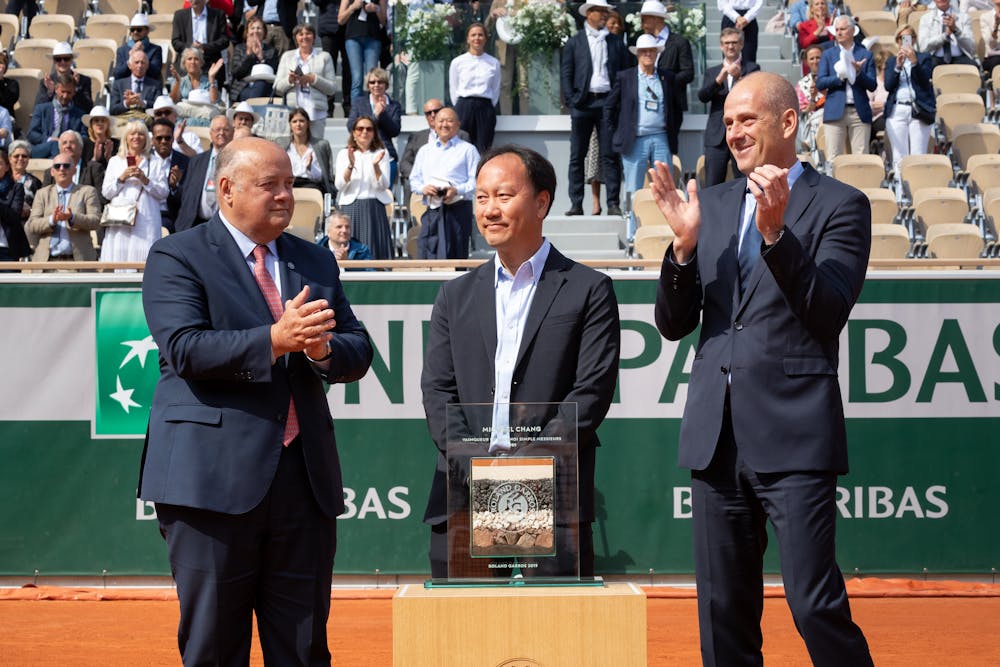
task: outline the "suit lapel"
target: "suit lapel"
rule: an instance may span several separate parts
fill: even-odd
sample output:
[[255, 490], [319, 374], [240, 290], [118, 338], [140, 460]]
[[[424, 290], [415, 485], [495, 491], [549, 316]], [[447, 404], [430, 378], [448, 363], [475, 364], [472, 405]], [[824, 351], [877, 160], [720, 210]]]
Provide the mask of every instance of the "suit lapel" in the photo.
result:
[[247, 298], [245, 302], [249, 305], [261, 321], [273, 322], [273, 318], [263, 294], [238, 246], [217, 214], [205, 224], [209, 226], [208, 231], [209, 244], [219, 260], [219, 265], [231, 273], [233, 278]]
[[303, 289], [304, 279], [296, 262], [296, 257], [290, 243], [286, 242], [286, 237], [283, 233], [277, 240], [278, 256], [278, 269], [281, 273], [282, 281], [282, 301], [291, 299]]
[[550, 247], [549, 254], [535, 290], [523, 331], [516, 361], [515, 368], [519, 366], [522, 361], [526, 351], [531, 345], [539, 331], [540, 327], [557, 295], [566, 280], [563, 271], [567, 264], [567, 260], [554, 247]]
[[490, 382], [495, 376], [495, 357], [497, 345], [495, 275], [496, 268], [495, 261], [491, 259], [476, 271], [475, 283], [473, 291], [475, 317], [478, 320], [486, 357], [490, 368]]

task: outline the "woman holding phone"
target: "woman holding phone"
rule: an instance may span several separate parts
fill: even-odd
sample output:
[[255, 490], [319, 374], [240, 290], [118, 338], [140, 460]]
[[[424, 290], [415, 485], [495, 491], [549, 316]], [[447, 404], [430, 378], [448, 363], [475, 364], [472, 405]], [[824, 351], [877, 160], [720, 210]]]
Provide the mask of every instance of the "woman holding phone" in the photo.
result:
[[897, 30], [895, 39], [900, 48], [896, 57], [887, 61], [884, 74], [885, 87], [888, 94], [884, 109], [886, 136], [892, 151], [893, 170], [899, 183], [899, 163], [902, 158], [911, 154], [917, 155], [926, 153], [936, 111], [935, 93], [931, 81], [933, 66], [930, 54], [919, 52], [916, 34], [908, 24]]
[[288, 102], [288, 107], [305, 109], [311, 121], [311, 135], [317, 137], [323, 137], [328, 107], [328, 97], [334, 94], [336, 87], [334, 67], [329, 53], [314, 49], [316, 35], [315, 28], [306, 24], [299, 24], [292, 32], [297, 48], [286, 52], [281, 56], [274, 84], [275, 93], [282, 96], [294, 89], [294, 99]]
[[169, 193], [167, 162], [162, 160], [151, 161], [148, 131], [144, 122], [137, 120], [128, 123], [125, 129], [118, 153], [109, 160], [101, 192], [108, 201], [130, 202], [136, 204], [137, 211], [133, 225], [119, 225], [107, 227], [101, 251], [100, 262], [145, 262], [150, 246], [162, 235], [161, 226], [160, 206]]

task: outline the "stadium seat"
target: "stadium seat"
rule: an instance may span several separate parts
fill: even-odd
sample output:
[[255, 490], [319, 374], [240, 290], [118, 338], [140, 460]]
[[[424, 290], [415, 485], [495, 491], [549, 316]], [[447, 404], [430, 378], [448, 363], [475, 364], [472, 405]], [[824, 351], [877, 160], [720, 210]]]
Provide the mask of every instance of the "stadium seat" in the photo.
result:
[[[653, 199], [650, 191], [644, 189], [637, 192], [636, 198], [633, 202], [633, 211], [635, 215], [637, 228], [652, 225], [652, 226], [665, 225], [668, 223], [659, 208]], [[648, 199], [644, 196], [640, 198], [640, 193], [649, 192]]]
[[866, 36], [885, 35], [893, 35], [896, 29], [896, 19], [890, 11], [863, 11], [855, 13], [855, 18], [858, 25], [861, 30]]
[[420, 193], [411, 193], [409, 204], [409, 212], [412, 220], [416, 225], [420, 224], [424, 213], [426, 212], [427, 208]]
[[198, 136], [201, 143], [201, 148], [204, 150], [209, 150], [211, 146], [210, 135], [210, 126], [198, 126], [188, 125], [187, 129], [191, 131]]
[[151, 29], [151, 37], [155, 35], [157, 39], [170, 39], [172, 28], [173, 12], [164, 12], [160, 7], [157, 1], [157, 13], [148, 16], [149, 22]]
[[984, 240], [978, 227], [971, 224], [937, 224], [927, 230], [927, 256], [942, 259], [980, 259], [984, 246]]
[[141, 13], [142, 4], [142, 0], [98, 0], [98, 8], [100, 13], [105, 14], [123, 14], [130, 17], [137, 13]]
[[46, 39], [53, 39], [59, 42], [70, 42], [75, 32], [76, 26], [74, 17], [61, 14], [39, 14], [32, 19], [29, 30], [33, 38]]
[[175, 11], [182, 9], [185, 3], [185, 0], [156, 0], [155, 5], [155, 11], [159, 14], [164, 14], [172, 16]]
[[71, 16], [76, 21], [78, 25], [82, 23], [90, 4], [88, 0], [46, 0], [44, 6], [47, 13], [52, 14], [62, 14]]
[[176, 55], [169, 37], [162, 39], [150, 39], [151, 43], [160, 47], [163, 55], [162, 62], [161, 80], [165, 82], [169, 74], [169, 64], [176, 60]]
[[855, 15], [866, 12], [884, 12], [886, 7], [886, 0], [852, 0], [846, 4], [852, 15]]
[[913, 193], [918, 190], [930, 187], [949, 187], [953, 178], [953, 169], [951, 161], [945, 155], [929, 154], [911, 155], [903, 157], [900, 161], [900, 173], [898, 177], [903, 186], [903, 194], [905, 201], [913, 201]]
[[77, 40], [74, 44], [75, 62], [78, 67], [100, 69], [109, 73], [113, 66], [118, 45], [115, 41], [110, 39], [88, 38]]
[[896, 220], [898, 212], [898, 206], [895, 194], [890, 189], [884, 188], [867, 188], [862, 190], [869, 200], [871, 207], [871, 218], [872, 224], [893, 224]]
[[977, 94], [982, 86], [982, 78], [979, 68], [974, 65], [952, 64], [943, 64], [934, 68], [932, 76], [932, 83], [937, 95], [965, 93]]
[[903, 226], [895, 224], [872, 224], [872, 241], [870, 259], [905, 259], [910, 251], [911, 245], [909, 235]]
[[406, 256], [412, 259], [416, 259], [418, 254], [417, 247], [417, 238], [418, 238], [421, 226], [419, 222], [417, 222], [408, 229], [406, 235], [405, 246]]
[[985, 114], [985, 104], [979, 95], [972, 93], [951, 93], [938, 96], [937, 101], [937, 121], [942, 134], [941, 138], [946, 142], [951, 142], [956, 127], [960, 125], [977, 124], [982, 122]]
[[295, 203], [295, 207], [291, 222], [287, 231], [308, 241], [315, 242], [317, 227], [323, 217], [323, 194], [318, 190], [311, 188], [293, 188], [293, 195]]
[[634, 247], [636, 256], [641, 259], [661, 260], [674, 237], [672, 229], [666, 224], [659, 225], [644, 225], [636, 230], [634, 240]]
[[963, 223], [969, 212], [968, 203], [965, 193], [961, 189], [942, 187], [929, 187], [915, 191], [913, 198], [913, 218], [921, 224], [924, 231], [937, 224]]
[[49, 172], [52, 166], [53, 160], [48, 158], [30, 158], [28, 164], [27, 171], [38, 178], [40, 180], [44, 182], [46, 176]]
[[0, 14], [0, 48], [10, 51], [15, 39], [20, 35], [20, 24], [16, 16], [8, 14]]
[[119, 45], [123, 43], [128, 34], [130, 17], [120, 14], [100, 14], [89, 17], [83, 29], [87, 38], [98, 39], [110, 39]]
[[39, 87], [45, 72], [50, 71], [34, 68], [12, 68], [7, 71], [6, 78], [18, 81], [20, 99], [28, 103], [18, 103], [14, 111], [14, 118], [16, 125], [26, 133], [30, 125], [30, 119]]
[[990, 123], [977, 123], [965, 125], [957, 125], [954, 129], [952, 140], [952, 158], [961, 171], [968, 171], [968, 162], [971, 156], [982, 154], [994, 154], [1000, 151], [1000, 128]]
[[104, 89], [106, 82], [106, 72], [102, 70], [90, 68], [77, 68], [77, 72], [91, 78], [91, 94], [95, 105], [99, 105], [104, 104], [104, 97], [105, 93]]
[[832, 176], [836, 179], [859, 189], [874, 188], [880, 188], [885, 177], [885, 164], [880, 156], [871, 154], [844, 154], [836, 157], [832, 162]]
[[48, 73], [52, 67], [52, 52], [58, 40], [48, 39], [21, 39], [15, 46], [13, 53], [13, 58], [19, 68], [27, 68], [38, 69]]
[[1000, 187], [1000, 154], [992, 154], [972, 155], [968, 161], [968, 185], [970, 194], [980, 196], [989, 189]]

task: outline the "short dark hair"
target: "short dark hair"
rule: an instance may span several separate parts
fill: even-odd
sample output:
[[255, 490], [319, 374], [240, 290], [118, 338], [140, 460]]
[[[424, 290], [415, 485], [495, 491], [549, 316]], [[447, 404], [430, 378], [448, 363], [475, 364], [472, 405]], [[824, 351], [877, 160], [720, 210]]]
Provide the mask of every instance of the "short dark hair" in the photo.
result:
[[549, 207], [544, 214], [547, 215], [554, 201], [557, 182], [555, 171], [552, 164], [541, 154], [529, 148], [514, 144], [507, 144], [489, 149], [482, 157], [477, 166], [476, 173], [477, 177], [485, 164], [493, 159], [506, 154], [512, 154], [517, 156], [525, 167], [534, 190], [535, 195], [543, 191], [549, 193], [550, 198]]
[[166, 118], [161, 117], [153, 120], [150, 126], [150, 131], [151, 131], [158, 126], [165, 126], [173, 133], [175, 126], [173, 122]]

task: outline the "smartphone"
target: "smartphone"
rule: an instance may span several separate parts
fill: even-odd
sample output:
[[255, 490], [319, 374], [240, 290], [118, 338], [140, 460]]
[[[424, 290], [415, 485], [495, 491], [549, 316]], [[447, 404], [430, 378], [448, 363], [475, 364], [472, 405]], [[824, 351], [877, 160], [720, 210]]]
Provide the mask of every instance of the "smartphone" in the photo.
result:
[[913, 40], [912, 35], [907, 34], [902, 37], [902, 46], [908, 48], [912, 48], [912, 44]]
[[136, 157], [132, 155], [128, 155], [127, 158], [127, 165], [130, 167], [134, 167], [136, 164]]
[[297, 75], [297, 76], [301, 76], [303, 73], [301, 66], [302, 65], [297, 65], [293, 73]]

